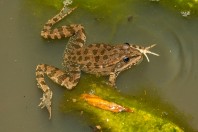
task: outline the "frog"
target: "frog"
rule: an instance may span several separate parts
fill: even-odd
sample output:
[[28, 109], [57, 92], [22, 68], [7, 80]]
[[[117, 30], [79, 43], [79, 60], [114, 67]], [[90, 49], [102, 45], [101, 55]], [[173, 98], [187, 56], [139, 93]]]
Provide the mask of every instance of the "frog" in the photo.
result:
[[64, 51], [63, 56], [63, 69], [60, 69], [54, 66], [46, 64], [38, 64], [36, 68], [36, 79], [38, 87], [42, 90], [43, 94], [42, 98], [40, 98], [41, 101], [39, 105], [42, 108], [46, 108], [49, 114], [49, 120], [52, 116], [52, 107], [51, 109], [52, 101], [51, 103], [53, 93], [49, 86], [45, 82], [44, 76], [46, 76], [54, 82], [61, 86], [65, 87], [66, 89], [71, 90], [77, 85], [79, 81], [81, 76], [81, 72], [97, 75], [95, 76], [109, 76], [108, 83], [110, 86], [115, 87], [116, 85], [116, 78], [121, 72], [131, 68], [141, 63], [144, 57], [149, 61], [147, 54], [152, 54], [159, 57], [159, 54], [150, 51], [151, 48], [155, 46], [155, 44], [147, 47], [140, 46], [133, 44], [126, 43], [118, 44], [96, 43], [90, 44], [86, 44], [86, 36], [84, 27], [80, 24], [71, 24], [66, 26], [62, 26], [55, 28], [54, 25], [73, 12], [77, 7], [70, 8], [66, 2], [63, 7], [59, 13], [50, 19], [45, 23], [41, 32], [41, 36], [45, 39], [56, 39], [69, 38]]

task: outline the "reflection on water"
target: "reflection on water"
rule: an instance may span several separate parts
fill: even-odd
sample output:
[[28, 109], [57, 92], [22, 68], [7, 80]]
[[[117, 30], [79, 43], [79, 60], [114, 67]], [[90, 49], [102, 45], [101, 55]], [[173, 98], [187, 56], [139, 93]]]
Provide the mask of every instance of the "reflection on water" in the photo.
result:
[[[197, 65], [198, 47], [197, 42], [198, 24], [197, 26], [198, 19], [192, 17], [184, 18], [179, 14], [175, 12], [171, 12], [158, 4], [142, 3], [130, 4], [126, 3], [126, 7], [127, 11], [125, 11], [123, 17], [116, 23], [106, 22], [104, 17], [100, 21], [96, 21], [96, 17], [87, 10], [79, 9], [63, 22], [78, 23], [82, 23], [85, 27], [88, 39], [88, 43], [96, 42], [117, 43], [129, 42], [146, 46], [155, 43], [159, 45], [153, 51], [160, 54], [160, 57], [150, 56], [151, 63], [144, 61], [138, 66], [119, 75], [117, 82], [117, 86], [123, 92], [135, 96], [143, 87], [152, 85], [156, 86], [160, 97], [166, 102], [175, 106], [179, 111], [184, 113], [189, 119], [189, 123], [198, 130], [198, 111], [197, 95], [198, 91]], [[49, 7], [42, 6], [42, 10], [36, 14], [28, 6], [16, 1], [9, 2], [2, 0], [0, 2], [2, 20], [0, 23], [2, 25], [2, 33], [0, 37], [1, 45], [0, 51], [1, 63], [1, 74], [2, 72], [0, 87], [0, 98], [2, 106], [0, 110], [1, 116], [0, 123], [2, 124], [0, 131], [11, 131], [15, 130], [26, 131], [90, 131], [90, 129], [83, 121], [79, 121], [77, 117], [62, 114], [59, 109], [59, 102], [65, 90], [50, 81], [47, 82], [51, 87], [54, 92], [53, 107], [53, 119], [49, 121], [47, 112], [36, 107], [42, 94], [37, 88], [35, 80], [35, 68], [37, 64], [42, 63], [50, 64], [61, 68], [62, 55], [66, 40], [50, 41], [42, 40], [39, 35], [42, 25], [57, 12]], [[116, 12], [114, 12], [115, 17], [110, 17], [116, 20]], [[129, 16], [134, 16], [128, 21]]]

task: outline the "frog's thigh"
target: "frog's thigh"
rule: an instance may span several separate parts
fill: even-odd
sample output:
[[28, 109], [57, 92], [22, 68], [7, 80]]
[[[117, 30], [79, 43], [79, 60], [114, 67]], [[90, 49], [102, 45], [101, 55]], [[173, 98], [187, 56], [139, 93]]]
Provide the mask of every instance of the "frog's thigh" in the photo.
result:
[[[42, 87], [42, 83], [46, 83], [44, 81], [44, 74], [45, 74], [52, 80], [56, 83], [67, 88], [67, 89], [71, 89], [75, 86], [76, 86], [79, 80], [80, 76], [80, 70], [78, 69], [75, 70], [77, 71], [72, 71], [69, 73], [64, 72], [66, 71], [60, 70], [60, 69], [53, 66], [48, 65], [44, 64], [39, 64], [41, 65], [38, 65], [36, 69], [36, 73], [37, 77], [36, 76], [39, 86], [40, 84], [42, 90], [45, 91]], [[39, 81], [39, 80], [41, 80], [43, 81]], [[40, 83], [39, 85], [39, 82], [41, 82]]]

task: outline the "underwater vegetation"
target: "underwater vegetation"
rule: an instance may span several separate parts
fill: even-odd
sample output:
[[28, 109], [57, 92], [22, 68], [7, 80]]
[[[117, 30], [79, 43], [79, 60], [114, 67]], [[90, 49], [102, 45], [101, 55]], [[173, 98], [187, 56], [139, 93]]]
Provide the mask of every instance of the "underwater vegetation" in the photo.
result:
[[183, 17], [187, 17], [191, 15], [196, 15], [197, 17], [198, 13], [198, 0], [149, 0], [152, 2], [156, 2], [164, 6], [175, 10], [180, 13]]
[[[118, 91], [118, 89], [114, 89], [111, 87], [105, 84], [104, 79], [93, 77], [92, 75], [88, 75], [82, 78], [79, 84], [74, 91], [66, 91], [63, 98], [60, 106], [61, 110], [65, 113], [76, 113], [86, 119], [86, 120], [90, 125], [98, 127], [103, 131], [147, 131], [182, 132], [185, 130], [191, 130], [185, 122], [184, 117], [176, 115], [178, 119], [177, 118], [176, 124], [167, 117], [175, 118], [171, 115], [176, 113], [174, 112], [171, 114], [170, 110], [174, 108], [169, 107], [166, 112], [162, 110], [161, 112], [158, 108], [147, 105], [138, 99], [130, 96], [125, 95]], [[179, 120], [183, 120], [183, 123], [179, 122]]]
[[[130, 5], [136, 4], [136, 2], [143, 3], [153, 4], [156, 3], [165, 7], [173, 9], [185, 17], [192, 15], [198, 15], [198, 0], [142, 0], [141, 2], [137, 0], [121, 0], [123, 1], [117, 0], [77, 0], [73, 0], [74, 5], [78, 5], [79, 7], [84, 8], [99, 15], [105, 15], [110, 17], [112, 13], [117, 13], [122, 12], [126, 10], [126, 3]], [[63, 4], [62, 4], [64, 0], [45, 0], [39, 1], [41, 0], [35, 0], [36, 3], [39, 4], [51, 6], [59, 10], [62, 8]], [[110, 6], [109, 7], [109, 2], [112, 5]], [[118, 17], [120, 16], [118, 13]]]

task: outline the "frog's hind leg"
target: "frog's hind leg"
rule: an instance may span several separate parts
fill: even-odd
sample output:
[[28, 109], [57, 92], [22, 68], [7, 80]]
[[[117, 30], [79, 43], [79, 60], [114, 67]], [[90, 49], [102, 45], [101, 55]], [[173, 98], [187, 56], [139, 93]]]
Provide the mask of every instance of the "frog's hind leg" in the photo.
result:
[[41, 32], [41, 36], [46, 39], [54, 39], [58, 38], [59, 39], [68, 37], [72, 37], [69, 40], [69, 41], [66, 48], [68, 49], [67, 51], [75, 49], [82, 47], [85, 43], [86, 39], [85, 31], [83, 26], [79, 24], [73, 24], [52, 29], [53, 25], [57, 23], [72, 12], [72, 11], [76, 9], [76, 7], [70, 9], [70, 8], [66, 6], [68, 5], [64, 5], [63, 9], [56, 15], [54, 17], [47, 21], [43, 28], [43, 30]]
[[[41, 32], [41, 36], [46, 39], [56, 39], [56, 38], [60, 39], [64, 37], [69, 37], [73, 35], [74, 34], [74, 30], [73, 32], [72, 27], [68, 26], [63, 26], [58, 28], [52, 29], [53, 25], [57, 23], [72, 12], [77, 7], [70, 9], [69, 10], [67, 6], [64, 6], [60, 12], [52, 18], [46, 22], [44, 26], [42, 31]], [[67, 12], [65, 11], [68, 10]]]
[[[84, 32], [84, 27], [82, 25], [78, 24], [73, 24], [69, 25], [56, 28], [52, 29], [53, 25], [57, 23], [72, 12], [76, 9], [76, 7], [72, 8], [67, 7], [67, 5], [64, 5], [64, 6], [60, 12], [52, 18], [46, 22], [44, 26], [42, 31], [41, 32], [41, 36], [46, 39], [57, 39], [55, 38], [59, 39], [73, 36], [74, 35], [78, 32], [80, 31], [82, 34], [86, 34]], [[83, 36], [81, 35], [83, 40], [85, 40], [85, 35]]]
[[51, 90], [45, 82], [44, 78], [44, 74], [45, 74], [52, 80], [56, 83], [67, 88], [67, 89], [71, 89], [75, 86], [76, 86], [79, 80], [80, 76], [80, 69], [78, 67], [74, 69], [68, 73], [66, 73], [63, 71], [53, 66], [48, 65], [44, 64], [39, 64], [36, 69], [36, 78], [38, 87], [42, 89], [43, 93], [43, 98], [42, 96], [41, 101], [39, 105], [42, 108], [46, 107], [49, 113], [49, 118], [51, 118], [51, 106], [52, 92]]

